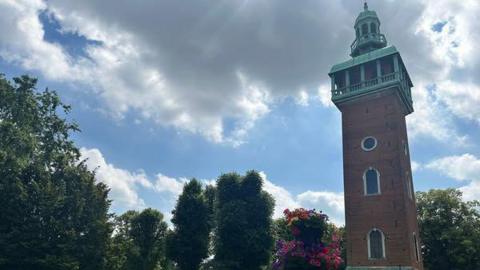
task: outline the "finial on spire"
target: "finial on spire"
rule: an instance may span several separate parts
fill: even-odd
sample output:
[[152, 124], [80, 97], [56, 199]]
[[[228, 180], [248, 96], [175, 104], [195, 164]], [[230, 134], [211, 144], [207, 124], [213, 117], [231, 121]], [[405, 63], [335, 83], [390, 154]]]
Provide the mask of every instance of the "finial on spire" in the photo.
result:
[[366, 0], [364, 3], [364, 10], [368, 10], [368, 4]]

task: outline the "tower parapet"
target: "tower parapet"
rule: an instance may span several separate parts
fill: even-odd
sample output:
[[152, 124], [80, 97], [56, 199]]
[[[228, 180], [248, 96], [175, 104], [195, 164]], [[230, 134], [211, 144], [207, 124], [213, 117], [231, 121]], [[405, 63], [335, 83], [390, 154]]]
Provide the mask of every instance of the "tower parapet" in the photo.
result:
[[389, 46], [362, 54], [339, 64], [333, 66], [329, 73], [331, 80], [331, 85], [332, 101], [338, 106], [343, 103], [356, 98], [390, 88], [395, 87], [398, 95], [402, 101], [405, 107], [405, 114], [409, 114], [413, 112], [413, 104], [411, 92], [413, 85], [407, 70], [399, 53], [394, 46]]

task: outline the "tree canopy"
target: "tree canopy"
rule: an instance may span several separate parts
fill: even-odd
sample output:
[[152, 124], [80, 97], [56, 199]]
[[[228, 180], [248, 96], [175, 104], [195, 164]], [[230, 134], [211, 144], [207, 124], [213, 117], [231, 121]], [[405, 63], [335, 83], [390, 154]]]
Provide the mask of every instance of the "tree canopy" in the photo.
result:
[[417, 202], [418, 219], [420, 230], [420, 234], [423, 245], [422, 249], [425, 269], [440, 270], [473, 269], [479, 269], [480, 265], [480, 215], [479, 208], [480, 204], [476, 201], [466, 202], [462, 200], [462, 193], [454, 189], [448, 189], [444, 190], [431, 190], [427, 192], [417, 192], [416, 196]]
[[175, 261], [181, 270], [198, 270], [202, 261], [208, 257], [209, 247], [209, 239], [211, 227], [210, 219], [211, 215], [208, 201], [203, 192], [201, 183], [193, 179], [185, 185], [182, 193], [179, 197], [175, 208], [173, 214], [172, 222], [174, 226], [174, 232], [169, 235], [167, 243], [168, 250], [167, 251], [168, 256], [171, 260]]
[[95, 182], [95, 174], [87, 169], [84, 163], [80, 161], [79, 152], [69, 137], [71, 132], [78, 131], [78, 127], [60, 116], [68, 114], [71, 108], [62, 103], [56, 93], [48, 90], [37, 92], [35, 88], [37, 80], [26, 76], [14, 78], [12, 83], [0, 75], [0, 241], [0, 268], [7, 269], [103, 269], [105, 264], [105, 253], [111, 229], [108, 220], [108, 211], [110, 203], [107, 198], [108, 190], [104, 184]]
[[163, 220], [163, 215], [155, 209], [148, 208], [140, 212], [131, 210], [115, 218], [114, 226], [115, 230], [110, 247], [108, 256], [109, 260], [108, 265], [111, 270], [122, 270], [133, 269], [144, 270], [165, 269], [166, 262], [165, 259], [165, 240], [167, 232], [167, 225]]
[[227, 269], [231, 270], [242, 269], [246, 269], [257, 270], [269, 263], [273, 246], [272, 225], [272, 218], [274, 203], [273, 199], [269, 194], [262, 190], [263, 180], [257, 172], [253, 171], [249, 171], [244, 177], [234, 173], [226, 174], [220, 176], [217, 182], [216, 210], [215, 251], [215, 259], [218, 264], [217, 269]]

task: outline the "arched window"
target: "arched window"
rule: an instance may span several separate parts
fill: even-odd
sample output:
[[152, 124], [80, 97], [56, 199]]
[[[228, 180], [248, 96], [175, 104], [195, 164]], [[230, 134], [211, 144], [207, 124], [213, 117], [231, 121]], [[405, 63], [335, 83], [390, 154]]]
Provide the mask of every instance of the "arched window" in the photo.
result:
[[364, 187], [365, 195], [373, 195], [380, 194], [380, 177], [379, 173], [376, 169], [372, 168], [370, 168], [364, 172]]
[[367, 24], [363, 24], [362, 27], [362, 35], [367, 35], [368, 33], [368, 25]]
[[379, 229], [373, 228], [368, 234], [368, 253], [369, 259], [381, 259], [385, 258], [385, 241], [384, 234]]
[[371, 23], [370, 28], [371, 28], [370, 31], [372, 33], [377, 33], [377, 27], [375, 23]]

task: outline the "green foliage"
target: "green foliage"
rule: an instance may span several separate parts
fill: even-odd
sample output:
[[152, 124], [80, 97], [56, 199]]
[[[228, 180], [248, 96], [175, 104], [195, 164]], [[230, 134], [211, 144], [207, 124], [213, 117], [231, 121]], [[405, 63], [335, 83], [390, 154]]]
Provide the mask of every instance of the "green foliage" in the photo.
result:
[[118, 270], [127, 269], [127, 261], [133, 249], [134, 245], [133, 241], [130, 235], [131, 226], [131, 222], [134, 217], [138, 215], [138, 212], [131, 210], [126, 212], [120, 216], [116, 216], [113, 221], [114, 229], [114, 233], [111, 239], [107, 255], [107, 269], [112, 270]]
[[13, 83], [8, 81], [0, 74], [0, 235], [0, 269], [103, 269], [105, 262], [105, 253], [110, 231], [108, 211], [110, 203], [107, 198], [108, 190], [106, 186], [95, 182], [95, 174], [87, 170], [85, 164], [79, 161], [79, 152], [69, 137], [70, 132], [78, 130], [77, 126], [60, 117], [59, 113], [68, 114], [70, 107], [63, 104], [56, 93], [48, 90], [41, 92], [35, 90], [36, 80], [27, 76], [13, 79]]
[[445, 190], [431, 190], [427, 192], [417, 192], [416, 198], [417, 198], [418, 219], [420, 228], [420, 234], [423, 245], [422, 249], [425, 269], [437, 270], [476, 269], [480, 269], [480, 214], [478, 210], [480, 205], [478, 201], [466, 202], [462, 201], [462, 193], [454, 189], [447, 189]]
[[173, 212], [172, 222], [175, 226], [173, 233], [169, 235], [167, 242], [167, 255], [173, 261], [175, 261], [181, 270], [198, 270], [202, 261], [208, 257], [209, 239], [211, 228], [211, 209], [209, 206], [212, 202], [206, 199], [212, 199], [211, 197], [207, 198], [202, 191], [202, 186], [197, 180], [193, 179], [183, 187], [183, 192], [179, 197], [177, 204]]
[[167, 225], [163, 220], [163, 216], [159, 211], [149, 208], [144, 210], [133, 218], [131, 222], [130, 235], [132, 238], [134, 246], [134, 251], [129, 261], [129, 264], [131, 268], [135, 267], [136, 269], [143, 270], [151, 270], [156, 268], [164, 254], [165, 234], [167, 229]]
[[278, 218], [273, 221], [273, 232], [274, 240], [277, 241], [281, 240], [288, 241], [294, 240], [294, 238], [289, 228], [288, 227], [287, 222], [285, 218]]
[[215, 186], [211, 185], [207, 185], [204, 191], [204, 195], [206, 203], [208, 208], [209, 214], [211, 218], [209, 219], [211, 224], [212, 229], [213, 228], [215, 219], [214, 220], [215, 210], [215, 204], [216, 190]]
[[134, 211], [128, 211], [114, 220], [115, 228], [108, 255], [109, 255], [108, 269], [116, 270], [131, 269], [145, 270], [162, 269], [166, 269], [167, 264], [164, 257], [165, 251], [165, 241], [167, 230], [167, 226], [163, 219], [163, 215], [156, 210], [149, 208], [140, 212]]
[[257, 270], [268, 264], [270, 260], [271, 252], [273, 247], [272, 224], [272, 217], [274, 202], [270, 195], [261, 189], [263, 182], [258, 172], [250, 171], [243, 177], [235, 173], [225, 174], [219, 177], [217, 184], [216, 209], [215, 254], [216, 269], [227, 269], [231, 270], [242, 269]]

